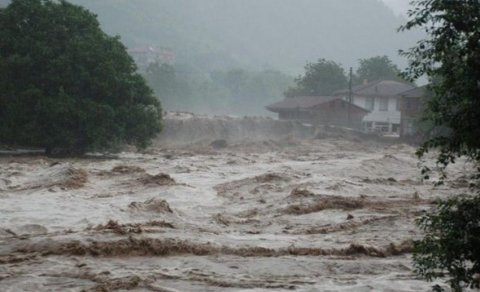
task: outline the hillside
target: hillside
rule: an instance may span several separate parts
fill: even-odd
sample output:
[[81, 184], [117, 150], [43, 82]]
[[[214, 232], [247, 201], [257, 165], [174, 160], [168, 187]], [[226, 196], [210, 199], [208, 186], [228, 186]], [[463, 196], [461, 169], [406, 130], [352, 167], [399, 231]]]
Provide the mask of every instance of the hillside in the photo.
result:
[[404, 64], [397, 54], [398, 49], [410, 47], [418, 38], [418, 34], [397, 33], [396, 30], [404, 21], [378, 0], [286, 0], [282, 1], [270, 0], [206, 0], [202, 1], [188, 0], [101, 0], [74, 0], [75, 3], [83, 5], [98, 14], [100, 20], [106, 31], [113, 34], [119, 34], [128, 46], [158, 45], [171, 48], [176, 52], [178, 62], [187, 63], [205, 71], [222, 70], [234, 67], [243, 67], [255, 70], [267, 68], [275, 68], [291, 74], [300, 73], [306, 61], [313, 61], [321, 57], [334, 60], [341, 63], [345, 66], [356, 65], [358, 59], [387, 54], [395, 63]]

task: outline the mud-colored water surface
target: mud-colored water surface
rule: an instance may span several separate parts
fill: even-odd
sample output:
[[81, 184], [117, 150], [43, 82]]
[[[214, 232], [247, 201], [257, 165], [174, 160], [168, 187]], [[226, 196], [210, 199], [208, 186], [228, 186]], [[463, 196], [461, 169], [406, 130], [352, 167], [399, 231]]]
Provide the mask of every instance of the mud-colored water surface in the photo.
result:
[[413, 223], [415, 219], [432, 206], [437, 198], [445, 198], [467, 186], [462, 179], [463, 164], [456, 164], [445, 186], [435, 188], [432, 182], [421, 182], [414, 148], [404, 144], [381, 143], [368, 140], [325, 137], [321, 139], [299, 138], [290, 135], [275, 140], [259, 137], [249, 140], [247, 135], [237, 140], [228, 140], [219, 147], [210, 142], [220, 137], [198, 135], [204, 140], [188, 144], [184, 136], [180, 147], [160, 140], [146, 153], [125, 152], [113, 158], [53, 159], [40, 156], [0, 157], [0, 291], [7, 291], [249, 291], [426, 291], [432, 285], [415, 277], [411, 263], [412, 241], [422, 236]]

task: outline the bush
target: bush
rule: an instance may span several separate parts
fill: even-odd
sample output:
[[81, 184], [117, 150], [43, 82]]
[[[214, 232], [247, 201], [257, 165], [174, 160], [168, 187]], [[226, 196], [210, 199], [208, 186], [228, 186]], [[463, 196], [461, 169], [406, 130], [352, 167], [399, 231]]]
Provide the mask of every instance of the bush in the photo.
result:
[[0, 141], [6, 144], [45, 148], [48, 154], [58, 148], [70, 154], [80, 154], [93, 150], [99, 151], [116, 149], [120, 145], [127, 143], [142, 148], [147, 146], [149, 142], [161, 129], [161, 109], [160, 104], [142, 78], [136, 71], [136, 66], [118, 37], [110, 37], [102, 31], [95, 15], [83, 8], [64, 1], [38, 0], [14, 0], [8, 7], [0, 9], [0, 91]]
[[[478, 286], [475, 279], [476, 274], [480, 274], [480, 195], [473, 198], [456, 198], [440, 202], [434, 211], [425, 215], [419, 219], [417, 223], [425, 233], [425, 237], [421, 240], [415, 243], [414, 259], [416, 272], [429, 280], [433, 280], [447, 272], [450, 278], [449, 283], [454, 291], [460, 291], [467, 286]], [[442, 291], [437, 285], [436, 290]]]

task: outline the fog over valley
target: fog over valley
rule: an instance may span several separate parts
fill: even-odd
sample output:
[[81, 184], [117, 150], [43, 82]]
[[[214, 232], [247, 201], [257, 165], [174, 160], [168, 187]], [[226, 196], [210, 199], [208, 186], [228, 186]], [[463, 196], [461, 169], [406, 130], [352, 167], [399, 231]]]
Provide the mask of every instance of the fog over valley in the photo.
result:
[[300, 74], [306, 62], [322, 58], [333, 60], [347, 66], [356, 66], [358, 59], [387, 54], [396, 64], [403, 66], [406, 62], [396, 54], [400, 48], [409, 48], [422, 36], [412, 32], [401, 33], [395, 32], [405, 19], [396, 15], [392, 10], [379, 0], [249, 0], [206, 0], [202, 1], [186, 0], [140, 0], [136, 1], [120, 0], [74, 0], [73, 2], [84, 5], [99, 15], [100, 21], [108, 32], [120, 35], [125, 43], [130, 47], [150, 45], [169, 47], [173, 49], [179, 63], [190, 62], [204, 71], [241, 67], [256, 70], [268, 68], [278, 69], [288, 74]]
[[[204, 113], [247, 115], [271, 115], [263, 107], [283, 98], [283, 94], [293, 83], [293, 79], [304, 72], [304, 66], [309, 62], [316, 62], [319, 58], [335, 61], [346, 70], [350, 67], [357, 68], [359, 59], [385, 55], [401, 68], [405, 67], [406, 61], [398, 55], [398, 50], [410, 48], [421, 37], [421, 33], [411, 32], [398, 33], [397, 29], [406, 20], [379, 0], [287, 0], [283, 1], [269, 0], [208, 0], [204, 1], [182, 0], [141, 0], [137, 1], [117, 0], [92, 1], [88, 0], [74, 0], [98, 14], [100, 22], [107, 32], [120, 35], [124, 43], [131, 49], [143, 50], [153, 48], [168, 54], [167, 62], [173, 66], [170, 76], [158, 79], [158, 75], [147, 78], [154, 89], [162, 84], [167, 84], [172, 88], [156, 90], [167, 110], [180, 110]], [[168, 76], [166, 71], [156, 71]]]

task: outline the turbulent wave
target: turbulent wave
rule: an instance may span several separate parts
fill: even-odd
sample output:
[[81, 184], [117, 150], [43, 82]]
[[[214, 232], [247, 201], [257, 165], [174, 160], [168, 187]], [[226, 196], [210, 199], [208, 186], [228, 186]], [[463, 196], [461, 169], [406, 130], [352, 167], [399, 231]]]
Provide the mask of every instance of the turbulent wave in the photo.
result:
[[257, 117], [246, 117], [242, 118], [225, 116], [219, 117], [213, 117], [189, 114], [187, 113], [170, 113], [166, 115], [163, 124], [163, 130], [156, 142], [160, 144], [180, 144], [210, 143], [215, 140], [225, 140], [229, 142], [237, 142], [245, 139], [254, 140], [282, 139], [286, 137], [301, 138], [312, 137], [314, 133], [313, 128], [294, 121], [280, 121], [269, 118]]

